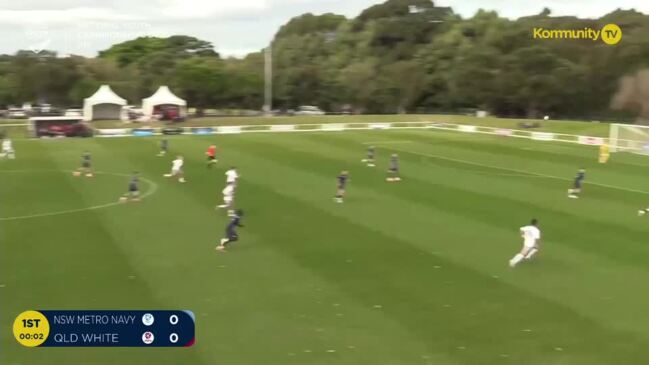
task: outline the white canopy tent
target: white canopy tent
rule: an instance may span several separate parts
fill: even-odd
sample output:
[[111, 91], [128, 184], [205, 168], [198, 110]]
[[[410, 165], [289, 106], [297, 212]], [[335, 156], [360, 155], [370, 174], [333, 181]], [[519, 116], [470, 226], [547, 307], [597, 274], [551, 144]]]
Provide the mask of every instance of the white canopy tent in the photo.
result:
[[151, 116], [154, 112], [155, 106], [162, 105], [170, 105], [177, 106], [181, 115], [185, 115], [186, 101], [173, 94], [167, 86], [160, 86], [156, 92], [151, 96], [142, 100], [142, 111], [145, 116]]
[[107, 85], [103, 85], [91, 96], [84, 99], [83, 116], [85, 121], [89, 121], [99, 119], [121, 119], [122, 115], [122, 109], [126, 104], [126, 100], [120, 97]]

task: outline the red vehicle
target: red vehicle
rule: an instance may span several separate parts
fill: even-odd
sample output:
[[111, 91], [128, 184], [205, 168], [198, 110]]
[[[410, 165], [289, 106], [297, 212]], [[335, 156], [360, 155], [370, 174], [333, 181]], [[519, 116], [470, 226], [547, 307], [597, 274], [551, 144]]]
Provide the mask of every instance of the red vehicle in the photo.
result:
[[92, 136], [92, 131], [89, 127], [84, 124], [80, 123], [69, 124], [65, 123], [58, 124], [54, 124], [44, 125], [37, 129], [37, 135], [40, 137], [46, 136], [49, 137], [88, 137]]

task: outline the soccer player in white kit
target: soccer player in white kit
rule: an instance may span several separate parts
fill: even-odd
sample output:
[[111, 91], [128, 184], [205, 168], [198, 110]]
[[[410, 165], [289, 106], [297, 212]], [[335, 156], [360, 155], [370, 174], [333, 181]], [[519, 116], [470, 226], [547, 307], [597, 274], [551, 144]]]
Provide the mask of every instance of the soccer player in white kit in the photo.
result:
[[229, 208], [231, 211], [232, 207], [234, 198], [235, 189], [233, 184], [229, 184], [222, 190], [223, 196], [223, 200], [224, 204], [218, 206], [218, 208]]
[[538, 227], [538, 219], [532, 219], [530, 225], [524, 226], [519, 229], [524, 240], [522, 250], [512, 258], [509, 262], [510, 267], [515, 267], [518, 263], [524, 259], [527, 260], [531, 259], [534, 254], [539, 251], [539, 242], [541, 238], [541, 233]]
[[2, 152], [0, 155], [0, 157], [5, 157], [10, 159], [14, 159], [15, 157], [15, 152], [13, 149], [11, 140], [7, 138], [4, 138], [2, 142]]
[[177, 156], [177, 158], [176, 159], [172, 161], [172, 166], [171, 173], [163, 175], [166, 177], [178, 177], [178, 181], [182, 183], [186, 182], [185, 178], [184, 180], [184, 176], [183, 167], [184, 161], [182, 156]]
[[236, 188], [236, 183], [239, 177], [236, 167], [232, 166], [230, 169], [225, 172], [226, 178], [226, 184], [228, 185], [232, 185]]

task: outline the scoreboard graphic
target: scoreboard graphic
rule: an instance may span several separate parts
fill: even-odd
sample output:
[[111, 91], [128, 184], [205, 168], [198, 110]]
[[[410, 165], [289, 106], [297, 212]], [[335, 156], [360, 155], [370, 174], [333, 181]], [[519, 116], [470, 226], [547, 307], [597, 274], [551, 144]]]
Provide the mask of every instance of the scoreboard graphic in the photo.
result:
[[18, 315], [14, 321], [13, 328], [14, 337], [22, 345], [28, 347], [188, 347], [193, 345], [195, 341], [195, 317], [192, 311], [184, 310], [85, 310], [81, 311], [29, 310]]

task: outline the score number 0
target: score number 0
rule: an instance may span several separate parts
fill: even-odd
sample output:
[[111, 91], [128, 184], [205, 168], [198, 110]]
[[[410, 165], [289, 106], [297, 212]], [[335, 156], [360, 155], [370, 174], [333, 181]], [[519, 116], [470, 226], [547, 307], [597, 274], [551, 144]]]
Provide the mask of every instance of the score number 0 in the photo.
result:
[[[170, 342], [175, 344], [176, 343], [178, 342], [179, 338], [179, 336], [175, 333], [171, 333], [169, 337]], [[179, 320], [178, 316], [174, 314], [169, 317], [169, 321], [172, 325], [176, 325], [179, 321]]]

